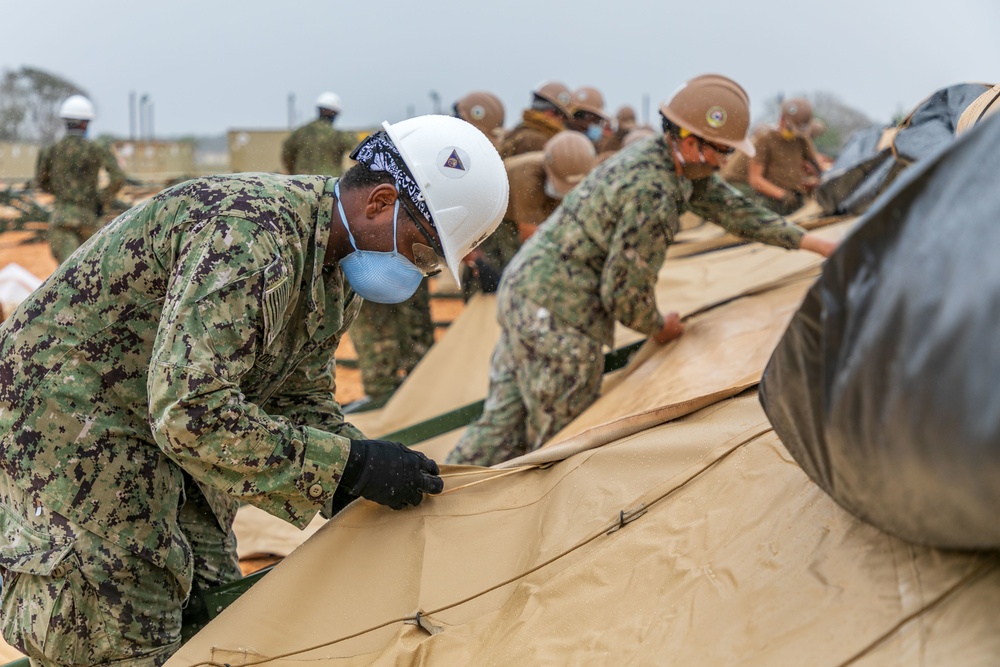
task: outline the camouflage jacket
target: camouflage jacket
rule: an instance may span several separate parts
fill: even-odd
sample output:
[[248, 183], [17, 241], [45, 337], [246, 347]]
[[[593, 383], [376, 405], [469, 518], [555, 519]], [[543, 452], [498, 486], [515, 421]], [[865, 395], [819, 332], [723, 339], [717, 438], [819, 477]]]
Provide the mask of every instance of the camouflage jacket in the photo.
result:
[[282, 150], [282, 162], [289, 174], [312, 174], [332, 176], [341, 176], [343, 157], [352, 150], [357, 142], [352, 134], [335, 130], [329, 120], [318, 119], [297, 129], [284, 142]]
[[[109, 205], [125, 180], [125, 176], [111, 151], [86, 139], [82, 132], [70, 130], [58, 143], [40, 151], [36, 167], [36, 185], [44, 191], [55, 194], [56, 204], [67, 204], [79, 207], [99, 216], [102, 208]], [[100, 168], [106, 169], [110, 183], [102, 190], [98, 190]]]
[[805, 231], [744, 197], [716, 175], [695, 181], [677, 175], [668, 145], [661, 136], [633, 144], [599, 165], [576, 187], [524, 245], [504, 273], [501, 290], [515, 290], [517, 295], [544, 307], [570, 325], [605, 344], [612, 344], [614, 321], [647, 335], [657, 332], [664, 324], [655, 301], [655, 284], [668, 247], [679, 228], [679, 214], [689, 210], [740, 236], [787, 248], [797, 248]]
[[203, 178], [176, 185], [116, 218], [58, 270], [0, 326], [0, 469], [35, 498], [37, 503], [185, 578], [191, 556], [176, 523], [186, 473], [198, 481], [224, 529], [230, 528], [237, 501], [251, 503], [302, 528], [333, 497], [350, 450], [349, 438], [364, 437], [344, 419], [334, 395], [334, 349], [361, 305], [337, 265], [322, 265], [331, 227], [334, 178], [249, 174]]

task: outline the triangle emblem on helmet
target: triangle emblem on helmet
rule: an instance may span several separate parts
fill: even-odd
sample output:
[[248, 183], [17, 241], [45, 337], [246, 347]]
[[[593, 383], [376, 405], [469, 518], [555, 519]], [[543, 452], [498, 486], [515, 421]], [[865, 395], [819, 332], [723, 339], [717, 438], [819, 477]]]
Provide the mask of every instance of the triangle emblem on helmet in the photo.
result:
[[454, 148], [443, 166], [463, 171], [467, 171], [462, 161], [457, 152]]

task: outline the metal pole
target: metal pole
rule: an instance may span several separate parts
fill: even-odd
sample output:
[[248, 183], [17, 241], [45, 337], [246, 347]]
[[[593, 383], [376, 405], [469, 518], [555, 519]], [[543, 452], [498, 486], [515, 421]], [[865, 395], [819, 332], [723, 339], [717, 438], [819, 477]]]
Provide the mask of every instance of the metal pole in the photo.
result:
[[148, 94], [144, 94], [140, 97], [139, 104], [139, 141], [144, 140], [146, 135], [146, 108], [148, 101]]
[[287, 99], [288, 128], [290, 130], [294, 128], [295, 124], [295, 93], [289, 93]]
[[136, 137], [136, 95], [135, 91], [130, 91], [129, 96], [129, 121], [130, 131], [129, 135], [131, 141], [135, 141]]

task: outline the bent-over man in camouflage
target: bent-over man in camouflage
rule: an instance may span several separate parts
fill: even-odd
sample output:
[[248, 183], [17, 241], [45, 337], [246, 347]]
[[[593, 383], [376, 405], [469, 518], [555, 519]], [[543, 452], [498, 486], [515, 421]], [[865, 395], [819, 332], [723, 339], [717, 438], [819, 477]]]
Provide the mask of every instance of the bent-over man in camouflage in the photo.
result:
[[679, 225], [679, 215], [688, 209], [743, 237], [791, 249], [806, 248], [827, 255], [834, 247], [744, 197], [714, 174], [726, 153], [753, 150], [746, 138], [750, 109], [745, 91], [727, 78], [709, 74], [689, 81], [662, 109], [665, 135], [637, 142], [597, 167], [574, 189], [520, 250], [504, 274], [498, 296], [498, 318], [502, 331], [491, 361], [490, 385], [483, 416], [467, 430], [447, 459], [448, 463], [493, 465], [538, 448], [597, 399], [603, 367], [602, 345], [611, 345], [615, 320], [664, 344], [684, 330], [676, 311], [663, 316], [657, 309], [654, 290], [658, 271]]
[[[393, 302], [407, 298], [421, 278], [445, 259], [454, 272], [470, 244], [496, 227], [507, 201], [500, 157], [482, 134], [459, 119], [429, 116], [386, 125], [358, 148], [358, 164], [343, 178], [257, 174], [201, 178], [178, 185], [121, 215], [93, 237], [0, 326], [0, 565], [3, 636], [38, 665], [124, 664], [161, 665], [181, 644], [182, 608], [194, 591], [240, 577], [231, 525], [239, 502], [250, 503], [303, 528], [319, 510], [329, 516], [359, 496], [400, 510], [443, 488], [435, 462], [396, 443], [367, 439], [344, 418], [335, 397], [334, 350], [365, 296]], [[498, 180], [490, 193], [472, 179], [443, 173], [449, 151], [462, 155], [465, 169]], [[447, 216], [459, 209], [468, 235], [457, 234]], [[430, 183], [435, 192], [425, 197], [417, 183]]]

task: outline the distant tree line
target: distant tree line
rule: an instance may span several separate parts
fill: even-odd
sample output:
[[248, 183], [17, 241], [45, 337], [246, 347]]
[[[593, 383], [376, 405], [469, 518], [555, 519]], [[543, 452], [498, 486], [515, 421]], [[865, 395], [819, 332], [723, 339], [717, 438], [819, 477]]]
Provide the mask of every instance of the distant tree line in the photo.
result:
[[87, 95], [86, 91], [74, 83], [54, 74], [33, 67], [25, 66], [15, 71], [5, 70], [0, 81], [0, 141], [34, 142], [46, 145], [55, 141], [63, 126], [58, 114], [61, 103], [69, 96], [75, 94]]

